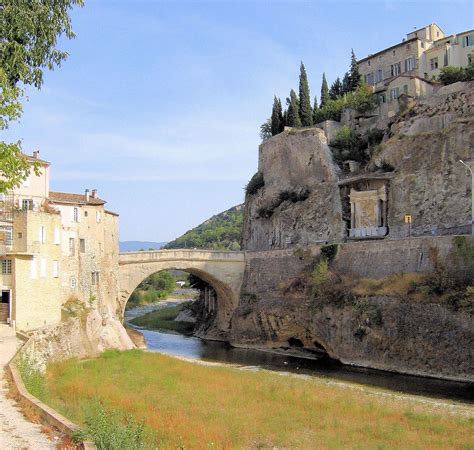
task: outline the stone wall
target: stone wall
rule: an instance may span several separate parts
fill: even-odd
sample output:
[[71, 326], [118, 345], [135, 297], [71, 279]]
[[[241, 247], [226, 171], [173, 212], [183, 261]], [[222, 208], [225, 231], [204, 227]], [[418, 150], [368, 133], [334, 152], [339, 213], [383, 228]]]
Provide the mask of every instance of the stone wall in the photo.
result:
[[[474, 380], [474, 353], [472, 349], [474, 335], [472, 311], [453, 308], [435, 298], [427, 302], [418, 302], [394, 296], [375, 296], [335, 298], [329, 301], [300, 292], [287, 291], [288, 286], [297, 284], [302, 273], [313, 263], [321, 250], [318, 246], [303, 249], [290, 249], [248, 253], [240, 304], [232, 316], [230, 342], [236, 346], [281, 349], [309, 356], [324, 352], [344, 363], [404, 373], [462, 380]], [[433, 270], [433, 261], [430, 256], [430, 249], [435, 249], [441, 260], [448, 263], [451, 271], [471, 271], [462, 260], [455, 256], [453, 237], [417, 238], [389, 241], [346, 243], [341, 246], [331, 269], [349, 278], [363, 277], [378, 278], [405, 272], [419, 272], [428, 273]], [[303, 347], [293, 347], [296, 341]], [[473, 246], [474, 238], [467, 238]]]

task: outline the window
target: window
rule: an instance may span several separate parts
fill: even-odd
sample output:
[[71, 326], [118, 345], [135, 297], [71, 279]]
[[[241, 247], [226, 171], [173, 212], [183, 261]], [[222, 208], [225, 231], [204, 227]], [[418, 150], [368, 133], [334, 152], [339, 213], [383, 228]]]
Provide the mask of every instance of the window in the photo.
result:
[[85, 253], [85, 239], [80, 239], [79, 242], [80, 251], [81, 253]]
[[379, 104], [385, 103], [386, 101], [386, 97], [384, 93], [383, 93], [378, 96], [378, 100]]
[[55, 260], [53, 262], [53, 276], [54, 278], [58, 278], [59, 276], [59, 261]]
[[370, 74], [365, 75], [365, 82], [370, 85], [373, 85], [374, 83], [374, 74], [372, 73], [368, 73]]
[[391, 77], [399, 75], [401, 72], [401, 64], [399, 61], [398, 63], [392, 64], [391, 67]]
[[447, 50], [444, 55], [444, 62], [443, 60], [444, 66], [446, 66], [448, 65], [448, 55]]
[[2, 269], [2, 275], [8, 275], [12, 273], [12, 260], [10, 259], [2, 259], [1, 263]]
[[379, 83], [379, 82], [383, 81], [383, 71], [382, 69], [378, 69], [375, 74], [375, 83]]
[[77, 284], [76, 281], [75, 277], [71, 277], [70, 280], [70, 285], [71, 289], [75, 289]]
[[100, 211], [96, 211], [96, 222], [99, 223], [100, 223], [101, 219], [101, 215]]
[[45, 243], [45, 228], [42, 224], [39, 229], [39, 242], [41, 243]]
[[73, 220], [74, 222], [78, 222], [79, 220], [79, 212], [78, 208], [74, 208], [73, 211]]
[[411, 57], [407, 59], [406, 59], [404, 63], [405, 65], [405, 72], [407, 72], [415, 69], [416, 67], [416, 61], [415, 57]]
[[423, 42], [421, 42], [421, 48], [425, 48], [425, 43]]
[[99, 272], [93, 271], [95, 272], [91, 272], [91, 281], [92, 285], [98, 285], [99, 283]]
[[41, 278], [45, 278], [46, 276], [46, 258], [42, 257], [40, 260], [40, 276]]
[[37, 274], [37, 268], [36, 261], [36, 257], [33, 257], [31, 261], [30, 272], [30, 276], [32, 279], [36, 278]]
[[396, 52], [394, 49], [392, 52], [393, 57], [394, 55], [395, 57]]
[[69, 238], [69, 256], [74, 256], [75, 254], [75, 239], [73, 238]]
[[370, 68], [371, 62], [369, 59], [367, 63]]
[[390, 90], [390, 101], [398, 99], [399, 95], [399, 89], [398, 87]]
[[60, 229], [57, 227], [55, 227], [54, 232], [54, 244], [59, 245], [61, 241], [60, 233]]
[[468, 56], [467, 54], [467, 60], [468, 66], [471, 66], [473, 63], [473, 55], [469, 54]]
[[463, 49], [465, 47], [474, 45], [474, 34], [470, 34], [472, 35], [463, 36], [462, 39], [462, 45]]
[[22, 239], [23, 236], [21, 231], [20, 233], [19, 231], [18, 235], [18, 239]]
[[403, 87], [403, 91], [405, 95], [408, 95], [408, 85], [404, 85]]
[[430, 59], [430, 68], [431, 70], [435, 70], [438, 69], [438, 58], [436, 57]]
[[84, 211], [84, 216], [87, 217], [88, 217], [88, 211]]
[[24, 199], [22, 200], [21, 209], [25, 211], [28, 210], [33, 210], [33, 200], [31, 199]]

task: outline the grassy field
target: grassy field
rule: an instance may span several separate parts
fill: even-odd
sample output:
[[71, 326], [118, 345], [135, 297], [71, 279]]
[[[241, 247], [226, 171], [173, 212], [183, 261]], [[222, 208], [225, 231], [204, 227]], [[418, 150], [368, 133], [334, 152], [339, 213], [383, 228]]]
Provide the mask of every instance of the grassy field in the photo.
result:
[[183, 304], [175, 306], [170, 306], [154, 311], [148, 313], [130, 320], [131, 324], [148, 329], [161, 329], [170, 330], [186, 334], [191, 334], [194, 328], [194, 324], [187, 322], [177, 322], [173, 320], [178, 316], [180, 311], [184, 308]]
[[444, 410], [412, 401], [382, 397], [346, 387], [330, 385], [315, 379], [304, 379], [262, 371], [250, 372], [228, 367], [198, 365], [162, 355], [133, 350], [125, 352], [110, 351], [93, 360], [79, 361], [73, 360], [49, 366], [42, 395], [45, 401], [74, 421], [82, 424], [99, 399], [108, 414], [130, 413], [137, 423], [144, 422], [146, 438], [145, 448], [273, 448], [404, 448], [417, 449], [454, 448], [465, 449], [474, 448], [474, 419], [450, 415]]

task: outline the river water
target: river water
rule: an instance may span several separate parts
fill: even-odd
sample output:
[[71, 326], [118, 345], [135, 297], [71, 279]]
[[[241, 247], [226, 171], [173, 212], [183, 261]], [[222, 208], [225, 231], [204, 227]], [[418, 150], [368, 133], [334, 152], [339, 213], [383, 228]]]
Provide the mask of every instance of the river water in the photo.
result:
[[[310, 359], [250, 349], [235, 348], [226, 343], [207, 341], [194, 337], [164, 331], [148, 330], [137, 328], [143, 333], [149, 351], [162, 353], [168, 355], [212, 362], [226, 363], [243, 366], [251, 370], [261, 368], [271, 370], [288, 372], [320, 377], [336, 381], [348, 382], [387, 389], [391, 391], [444, 399], [459, 400], [470, 403], [474, 403], [474, 383], [468, 383], [448, 381], [431, 378], [404, 375], [383, 371], [348, 366], [327, 358], [315, 359]], [[173, 302], [168, 302], [127, 310], [125, 314], [125, 321], [163, 307], [178, 304]]]

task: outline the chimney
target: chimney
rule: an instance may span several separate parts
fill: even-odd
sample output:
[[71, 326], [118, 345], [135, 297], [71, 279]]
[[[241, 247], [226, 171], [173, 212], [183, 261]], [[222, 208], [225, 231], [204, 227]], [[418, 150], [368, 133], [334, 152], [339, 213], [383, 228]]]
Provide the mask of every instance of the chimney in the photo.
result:
[[90, 193], [89, 189], [86, 189], [85, 192], [86, 202], [89, 202], [90, 196], [89, 191]]
[[91, 198], [95, 198], [93, 199], [97, 198], [97, 189], [92, 189], [91, 196]]
[[40, 152], [41, 151], [37, 150], [33, 152], [33, 157], [34, 159], [38, 159], [39, 157]]

